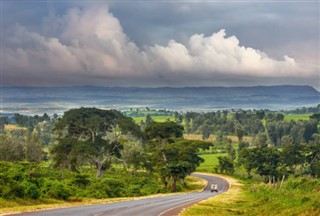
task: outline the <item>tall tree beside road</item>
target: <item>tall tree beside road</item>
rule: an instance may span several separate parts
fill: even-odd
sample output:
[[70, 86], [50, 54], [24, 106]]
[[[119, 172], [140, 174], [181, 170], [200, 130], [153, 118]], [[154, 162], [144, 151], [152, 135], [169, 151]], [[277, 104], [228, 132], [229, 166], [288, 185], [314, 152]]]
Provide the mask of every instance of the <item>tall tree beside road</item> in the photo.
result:
[[[142, 137], [142, 134], [138, 125], [136, 125], [132, 119], [124, 116], [119, 112], [115, 110], [102, 110], [94, 108], [81, 108], [79, 109], [74, 109], [67, 111], [61, 119], [57, 122], [55, 130], [59, 131], [60, 137], [60, 142], [54, 146], [51, 152], [53, 154], [53, 158], [58, 158], [65, 157], [62, 159], [57, 160], [54, 162], [65, 161], [80, 161], [75, 159], [74, 155], [82, 157], [82, 161], [84, 159], [95, 167], [97, 172], [97, 177], [102, 177], [105, 171], [110, 167], [111, 161], [113, 159], [123, 162], [120, 152], [123, 148], [123, 144], [122, 140], [126, 139], [128, 134], [138, 137]], [[61, 147], [67, 143], [72, 146], [70, 152], [65, 156], [61, 151], [65, 149]], [[75, 142], [65, 142], [65, 139], [72, 141], [73, 138], [77, 141]], [[71, 158], [74, 160], [69, 160], [66, 158]]]

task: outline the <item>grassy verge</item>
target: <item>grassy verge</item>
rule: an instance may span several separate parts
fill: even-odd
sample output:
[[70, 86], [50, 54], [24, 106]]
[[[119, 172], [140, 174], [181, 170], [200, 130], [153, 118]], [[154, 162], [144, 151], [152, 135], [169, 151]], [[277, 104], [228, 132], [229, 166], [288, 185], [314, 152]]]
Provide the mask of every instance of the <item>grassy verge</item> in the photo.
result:
[[251, 183], [247, 181], [242, 181], [229, 177], [225, 177], [231, 184], [230, 190], [225, 193], [219, 195], [195, 205], [189, 208], [182, 213], [182, 216], [191, 216], [195, 215], [199, 216], [230, 215], [281, 215], [292, 216], [290, 215], [313, 216], [320, 215], [320, 180], [306, 177], [296, 178], [298, 179], [291, 178], [285, 182], [282, 188], [280, 190], [279, 186], [274, 188], [265, 184]]
[[[50, 199], [42, 199], [44, 198], [36, 199], [18, 199], [7, 200], [0, 198], [0, 215], [4, 215], [10, 213], [35, 211], [39, 210], [56, 208], [60, 208], [76, 206], [89, 205], [109, 203], [122, 201], [129, 200], [143, 199], [148, 198], [159, 196], [167, 196], [173, 193], [158, 194], [146, 196], [136, 197], [115, 198], [97, 199], [86, 198], [76, 199], [70, 199], [66, 201], [62, 200]], [[204, 180], [196, 177], [189, 176], [185, 179], [186, 183], [186, 187], [181, 187], [181, 193], [199, 191], [203, 189], [206, 183]]]

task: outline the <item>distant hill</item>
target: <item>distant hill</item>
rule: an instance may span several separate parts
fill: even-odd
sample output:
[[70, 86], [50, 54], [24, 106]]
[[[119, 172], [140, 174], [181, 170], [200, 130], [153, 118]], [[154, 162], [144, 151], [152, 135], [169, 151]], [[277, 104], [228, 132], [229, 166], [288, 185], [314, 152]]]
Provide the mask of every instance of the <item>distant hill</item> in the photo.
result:
[[205, 111], [221, 109], [269, 109], [273, 110], [288, 109], [293, 109], [305, 106], [313, 106], [320, 103], [320, 92], [310, 86], [283, 85], [279, 86], [265, 86], [243, 87], [183, 87], [179, 88], [165, 87], [158, 88], [118, 87], [78, 86], [74, 87], [2, 87], [2, 114], [19, 112], [27, 114], [58, 113], [62, 113], [67, 109], [79, 107], [97, 107], [101, 108], [125, 110], [132, 108], [143, 108], [147, 107], [155, 109], [166, 109], [186, 111]]

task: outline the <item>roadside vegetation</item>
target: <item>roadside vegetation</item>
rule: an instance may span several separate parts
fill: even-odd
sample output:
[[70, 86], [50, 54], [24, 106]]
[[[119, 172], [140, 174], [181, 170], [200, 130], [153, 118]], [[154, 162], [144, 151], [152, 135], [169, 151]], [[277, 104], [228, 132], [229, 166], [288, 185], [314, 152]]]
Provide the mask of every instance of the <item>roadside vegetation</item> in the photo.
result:
[[294, 216], [298, 215], [309, 216], [316, 216], [320, 214], [320, 207], [319, 194], [320, 180], [308, 177], [301, 177], [295, 178], [291, 177], [283, 183], [282, 187], [280, 189], [280, 183], [274, 186], [249, 180], [240, 180], [237, 178], [226, 176], [222, 176], [231, 182], [231, 186], [229, 190], [224, 193], [194, 205], [184, 211], [181, 215], [184, 216], [191, 216], [195, 215], [200, 216], [227, 215], [283, 215]]
[[[72, 203], [83, 203], [87, 201], [142, 196], [161, 193], [190, 191], [201, 188], [204, 182], [186, 177], [194, 171], [233, 176], [230, 191], [208, 201], [195, 206], [197, 213], [187, 210], [186, 215], [213, 215], [213, 211], [218, 214], [227, 215], [241, 214], [246, 215], [263, 215], [270, 212], [276, 215], [284, 213], [290, 215], [310, 215], [318, 213], [319, 205], [320, 147], [320, 135], [319, 131], [320, 113], [305, 113], [311, 110], [319, 110], [319, 107], [297, 110], [293, 113], [262, 110], [219, 111], [204, 113], [187, 112], [183, 113], [161, 110], [132, 110], [124, 113], [114, 110], [102, 110], [94, 108], [84, 108], [68, 110], [63, 116], [54, 116], [25, 116], [17, 113], [12, 117], [0, 117], [0, 207], [6, 210], [28, 205]], [[258, 209], [253, 207], [261, 205]], [[215, 210], [220, 205], [219, 211]]]

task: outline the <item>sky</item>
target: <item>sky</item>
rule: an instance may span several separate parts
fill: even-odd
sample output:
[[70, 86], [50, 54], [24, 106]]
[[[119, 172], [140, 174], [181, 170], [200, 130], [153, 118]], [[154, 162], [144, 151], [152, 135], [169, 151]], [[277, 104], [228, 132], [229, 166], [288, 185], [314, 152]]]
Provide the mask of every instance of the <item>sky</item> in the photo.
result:
[[244, 86], [289, 84], [310, 85], [320, 90], [320, 28], [319, 1], [180, 1], [90, 1], [0, 0], [1, 12], [1, 68], [2, 86], [67, 86], [86, 85], [156, 87], [165, 86], [177, 87], [188, 86]]

